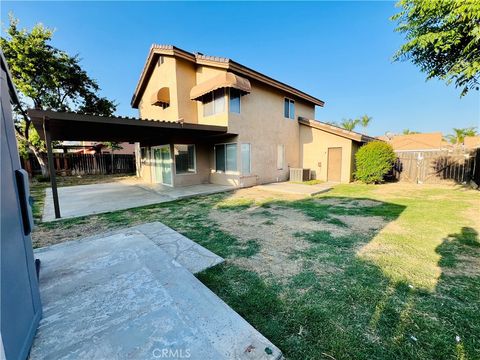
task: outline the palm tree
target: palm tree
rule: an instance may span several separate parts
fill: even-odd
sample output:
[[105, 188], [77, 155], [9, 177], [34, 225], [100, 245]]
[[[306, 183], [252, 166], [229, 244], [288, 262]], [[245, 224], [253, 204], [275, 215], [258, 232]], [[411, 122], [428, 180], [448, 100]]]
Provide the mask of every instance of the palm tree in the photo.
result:
[[359, 124], [360, 120], [358, 119], [343, 119], [341, 123], [340, 124], [341, 127], [349, 131], [353, 131], [355, 127]]
[[370, 122], [373, 118], [365, 114], [361, 117], [360, 117], [359, 121], [361, 125], [364, 129], [367, 128]]
[[467, 128], [453, 128], [454, 133], [452, 134], [446, 135], [445, 138], [453, 144], [457, 144], [458, 145], [463, 143], [466, 136], [476, 136], [477, 134], [476, 127], [471, 127]]
[[410, 129], [404, 129], [402, 133], [404, 135], [414, 134], [418, 134], [419, 132], [408, 130]]

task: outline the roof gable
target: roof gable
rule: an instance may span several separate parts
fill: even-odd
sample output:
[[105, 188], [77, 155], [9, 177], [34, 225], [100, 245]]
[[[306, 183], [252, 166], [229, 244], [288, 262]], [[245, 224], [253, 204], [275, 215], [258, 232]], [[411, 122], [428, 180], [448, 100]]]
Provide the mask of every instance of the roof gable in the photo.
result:
[[195, 54], [183, 50], [171, 45], [161, 45], [153, 44], [151, 48], [134, 93], [132, 97], [131, 104], [132, 108], [138, 108], [140, 100], [145, 90], [150, 77], [154, 69], [158, 57], [162, 55], [177, 57], [194, 63], [199, 65], [210, 66], [225, 69], [230, 71], [261, 82], [288, 93], [292, 95], [319, 106], [324, 106], [324, 101], [303, 92], [297, 89], [240, 64], [233, 61], [227, 58], [210, 56], [204, 55], [199, 53]]
[[372, 137], [357, 132], [351, 131], [329, 124], [321, 122], [317, 120], [312, 120], [301, 117], [297, 120], [301, 125], [305, 125], [314, 128], [336, 135], [355, 141], [360, 142], [368, 142], [378, 140]]

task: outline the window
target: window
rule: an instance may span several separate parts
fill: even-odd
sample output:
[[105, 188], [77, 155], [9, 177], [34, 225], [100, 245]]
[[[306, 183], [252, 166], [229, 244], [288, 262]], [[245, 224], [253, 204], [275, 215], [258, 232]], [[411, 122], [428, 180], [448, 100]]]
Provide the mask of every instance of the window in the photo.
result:
[[237, 143], [232, 143], [230, 144], [221, 144], [215, 145], [214, 152], [215, 150], [215, 167], [216, 171], [226, 172], [227, 171], [237, 171]]
[[249, 144], [241, 144], [241, 170], [242, 174], [246, 175], [251, 173], [251, 145]]
[[225, 90], [223, 87], [222, 89], [218, 89], [205, 95], [202, 97], [203, 109], [203, 116], [209, 116], [221, 113], [225, 111]]
[[195, 145], [178, 145], [174, 145], [175, 164], [176, 174], [188, 174], [195, 173], [196, 171], [195, 149]]
[[157, 64], [157, 66], [159, 66], [164, 63], [164, 58], [163, 56], [159, 56]]
[[278, 170], [282, 170], [284, 167], [285, 148], [284, 145], [277, 145], [277, 168]]
[[293, 100], [286, 98], [284, 100], [284, 117], [286, 118], [295, 119], [295, 104], [294, 100]]
[[240, 113], [240, 103], [241, 95], [240, 90], [234, 88], [230, 88], [229, 91], [229, 112], [238, 113]]

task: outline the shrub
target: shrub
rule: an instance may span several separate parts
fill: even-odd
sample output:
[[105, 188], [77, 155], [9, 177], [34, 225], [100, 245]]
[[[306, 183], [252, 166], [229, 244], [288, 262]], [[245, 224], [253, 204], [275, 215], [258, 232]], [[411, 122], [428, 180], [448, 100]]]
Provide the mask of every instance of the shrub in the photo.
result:
[[355, 175], [356, 179], [368, 184], [369, 183], [380, 183], [384, 181], [384, 176], [391, 170], [396, 159], [392, 146], [382, 141], [372, 141], [360, 148], [356, 154], [356, 168]]

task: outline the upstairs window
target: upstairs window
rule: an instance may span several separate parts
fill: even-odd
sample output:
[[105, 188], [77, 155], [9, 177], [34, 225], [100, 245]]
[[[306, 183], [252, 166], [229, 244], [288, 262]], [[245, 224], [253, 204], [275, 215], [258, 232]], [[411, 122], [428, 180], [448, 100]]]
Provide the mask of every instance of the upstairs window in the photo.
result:
[[284, 117], [286, 118], [295, 119], [295, 104], [294, 100], [293, 100], [286, 98], [284, 100]]
[[176, 174], [191, 174], [196, 172], [195, 149], [195, 145], [180, 145], [176, 144], [174, 146], [175, 164]]
[[241, 95], [240, 90], [234, 88], [230, 88], [229, 91], [229, 112], [238, 113], [240, 113], [241, 100]]
[[157, 66], [159, 66], [164, 63], [164, 58], [163, 56], [159, 56], [157, 64]]
[[221, 88], [207, 94], [202, 97], [203, 109], [203, 116], [209, 116], [222, 113], [225, 111], [225, 89]]

